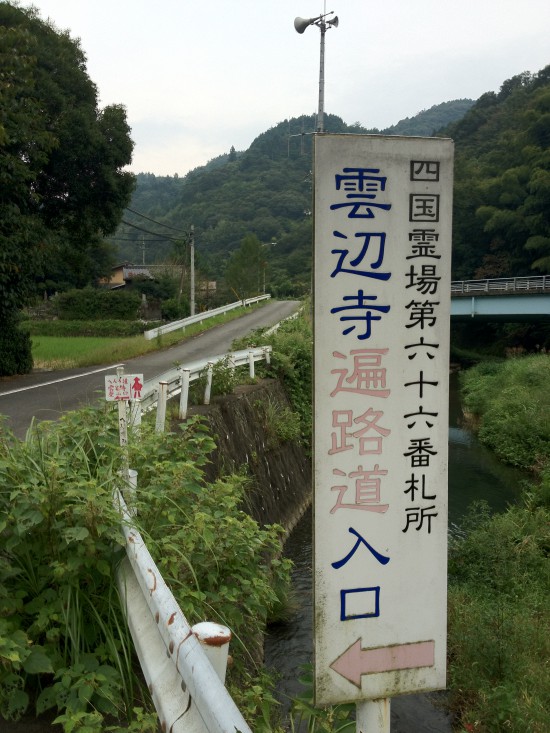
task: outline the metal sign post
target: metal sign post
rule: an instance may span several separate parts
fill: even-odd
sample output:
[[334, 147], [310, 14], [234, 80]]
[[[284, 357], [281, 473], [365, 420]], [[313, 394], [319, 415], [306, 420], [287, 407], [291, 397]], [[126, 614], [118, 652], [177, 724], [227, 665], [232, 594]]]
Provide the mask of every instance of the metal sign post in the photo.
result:
[[400, 694], [445, 688], [446, 651], [447, 436], [453, 143], [448, 139], [319, 134], [315, 138], [314, 351], [314, 494], [315, 698], [317, 704], [358, 703], [357, 729], [369, 733], [389, 732], [389, 697]]
[[122, 470], [125, 481], [127, 485], [129, 481], [129, 470], [127, 446], [128, 446], [128, 408], [130, 400], [140, 400], [143, 387], [143, 374], [133, 374], [125, 375], [123, 367], [118, 367], [115, 375], [105, 375], [105, 397], [107, 402], [114, 401], [118, 403], [118, 418], [119, 436], [120, 444], [123, 449], [123, 466]]

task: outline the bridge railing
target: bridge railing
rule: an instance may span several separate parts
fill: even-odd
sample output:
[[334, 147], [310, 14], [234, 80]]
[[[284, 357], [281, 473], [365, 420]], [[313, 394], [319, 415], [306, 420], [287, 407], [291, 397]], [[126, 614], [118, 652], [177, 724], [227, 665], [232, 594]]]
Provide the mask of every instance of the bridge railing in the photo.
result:
[[243, 306], [251, 305], [271, 298], [271, 294], [266, 294], [235, 302], [222, 306], [218, 308], [202, 312], [186, 318], [166, 324], [157, 328], [148, 330], [143, 333], [146, 340], [151, 340], [156, 337], [179, 329], [185, 329], [186, 326], [201, 322], [208, 319], [222, 314]]
[[546, 290], [550, 290], [550, 275], [545, 275], [541, 276], [524, 277], [506, 278], [497, 278], [481, 280], [451, 281], [451, 295], [492, 294], [497, 294], [519, 292], [523, 293], [528, 292], [541, 292]]

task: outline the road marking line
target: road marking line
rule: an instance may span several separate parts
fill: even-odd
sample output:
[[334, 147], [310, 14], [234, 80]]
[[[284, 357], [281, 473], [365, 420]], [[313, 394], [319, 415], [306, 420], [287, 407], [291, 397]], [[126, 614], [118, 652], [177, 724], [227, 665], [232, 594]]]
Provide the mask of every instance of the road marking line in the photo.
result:
[[20, 388], [4, 392], [0, 392], [0, 397], [10, 395], [21, 392], [55, 384], [79, 378], [88, 376], [122, 366], [125, 364], [115, 364], [109, 366], [81, 374], [66, 377], [38, 384]]

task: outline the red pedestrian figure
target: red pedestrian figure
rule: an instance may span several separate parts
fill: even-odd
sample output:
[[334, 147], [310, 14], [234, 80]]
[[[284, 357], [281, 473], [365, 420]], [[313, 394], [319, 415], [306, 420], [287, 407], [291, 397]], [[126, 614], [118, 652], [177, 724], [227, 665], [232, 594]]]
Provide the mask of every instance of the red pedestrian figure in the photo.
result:
[[138, 376], [136, 376], [132, 384], [132, 390], [134, 399], [139, 399], [141, 396], [141, 391], [143, 387], [143, 385]]

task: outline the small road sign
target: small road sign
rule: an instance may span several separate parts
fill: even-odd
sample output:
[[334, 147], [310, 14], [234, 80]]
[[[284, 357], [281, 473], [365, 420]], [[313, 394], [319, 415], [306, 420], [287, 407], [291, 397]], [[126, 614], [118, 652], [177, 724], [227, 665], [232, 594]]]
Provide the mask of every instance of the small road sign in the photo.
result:
[[141, 392], [143, 388], [143, 374], [126, 374], [116, 375], [107, 375], [105, 378], [105, 395], [106, 401], [136, 400], [141, 398]]

